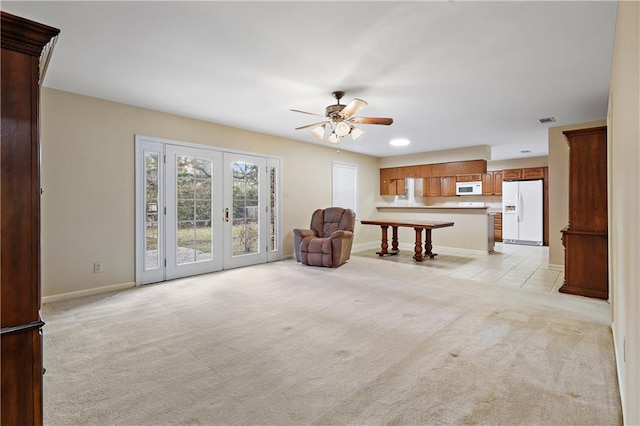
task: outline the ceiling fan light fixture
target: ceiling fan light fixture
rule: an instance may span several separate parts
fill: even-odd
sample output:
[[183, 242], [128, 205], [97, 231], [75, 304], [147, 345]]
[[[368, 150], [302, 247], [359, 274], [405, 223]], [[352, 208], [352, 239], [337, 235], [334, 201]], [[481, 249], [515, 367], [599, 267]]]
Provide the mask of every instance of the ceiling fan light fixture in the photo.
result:
[[349, 134], [351, 130], [351, 128], [348, 124], [343, 121], [342, 121], [338, 123], [337, 124], [334, 131], [337, 136], [341, 137], [345, 136]]
[[324, 139], [326, 123], [321, 125], [316, 127], [312, 129], [311, 134], [317, 139], [321, 141]]
[[358, 128], [354, 127], [353, 127], [351, 131], [351, 135], [352, 139], [354, 142], [358, 140], [361, 136], [363, 136], [365, 132]]
[[339, 144], [340, 142], [340, 137], [334, 132], [332, 132], [327, 139], [327, 142], [333, 144]]

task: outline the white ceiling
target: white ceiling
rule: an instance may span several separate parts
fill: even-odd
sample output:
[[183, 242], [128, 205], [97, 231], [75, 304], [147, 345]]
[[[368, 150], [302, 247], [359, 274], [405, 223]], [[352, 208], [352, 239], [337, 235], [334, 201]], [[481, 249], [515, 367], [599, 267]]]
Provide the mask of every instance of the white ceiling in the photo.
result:
[[[295, 127], [319, 121], [315, 117], [288, 111], [295, 108], [323, 114], [325, 106], [335, 103], [330, 94], [337, 89], [347, 91], [343, 104], [358, 96], [370, 104], [356, 116], [394, 117], [392, 126], [362, 125], [367, 134], [355, 144], [347, 137], [339, 148], [380, 157], [480, 145], [492, 146], [492, 160], [547, 155], [547, 127], [537, 119], [554, 115], [553, 126], [600, 120], [606, 118], [616, 6], [613, 1], [469, 2], [450, 1], [416, 2], [301, 2], [20, 2], [2, 1], [2, 10], [62, 29], [45, 81], [45, 86], [311, 143], [318, 143], [307, 130], [293, 131]], [[388, 141], [399, 137], [411, 139], [409, 147], [390, 147]]]

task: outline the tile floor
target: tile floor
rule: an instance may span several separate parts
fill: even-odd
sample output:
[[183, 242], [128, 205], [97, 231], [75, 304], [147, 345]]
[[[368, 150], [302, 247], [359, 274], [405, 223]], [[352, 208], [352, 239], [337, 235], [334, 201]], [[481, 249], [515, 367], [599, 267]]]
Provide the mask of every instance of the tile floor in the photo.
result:
[[[437, 269], [439, 273], [453, 277], [497, 284], [541, 292], [557, 292], [563, 281], [563, 272], [556, 270], [548, 269], [548, 247], [542, 247], [496, 243], [494, 254], [487, 254], [449, 248], [434, 247], [433, 251], [439, 255], [432, 259], [427, 259], [421, 262], [415, 262], [412, 258], [414, 249], [406, 249], [402, 247], [399, 255], [385, 256], [381, 260], [388, 261], [416, 264], [424, 267]], [[353, 255], [380, 258], [375, 253], [379, 248], [353, 253]]]

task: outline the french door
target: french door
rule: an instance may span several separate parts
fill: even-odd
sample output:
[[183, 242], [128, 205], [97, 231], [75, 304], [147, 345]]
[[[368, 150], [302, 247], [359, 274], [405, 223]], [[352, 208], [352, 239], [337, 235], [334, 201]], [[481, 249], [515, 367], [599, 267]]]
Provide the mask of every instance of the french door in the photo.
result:
[[136, 284], [144, 284], [281, 259], [281, 245], [279, 203], [279, 159], [253, 155], [225, 152], [214, 149], [169, 143], [152, 138], [136, 137]]
[[166, 264], [165, 278], [170, 279], [216, 271], [222, 269], [223, 263], [222, 255], [223, 247], [221, 214], [222, 206], [222, 177], [221, 162], [222, 153], [210, 150], [167, 145], [165, 150], [166, 160], [165, 194], [166, 204], [166, 248], [165, 252]]

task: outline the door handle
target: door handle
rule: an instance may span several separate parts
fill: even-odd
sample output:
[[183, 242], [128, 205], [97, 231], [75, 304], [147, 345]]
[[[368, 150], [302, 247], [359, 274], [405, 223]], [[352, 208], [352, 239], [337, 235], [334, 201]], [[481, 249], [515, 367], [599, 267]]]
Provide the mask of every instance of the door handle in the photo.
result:
[[225, 208], [224, 216], [225, 222], [229, 222], [229, 209], [227, 208]]

